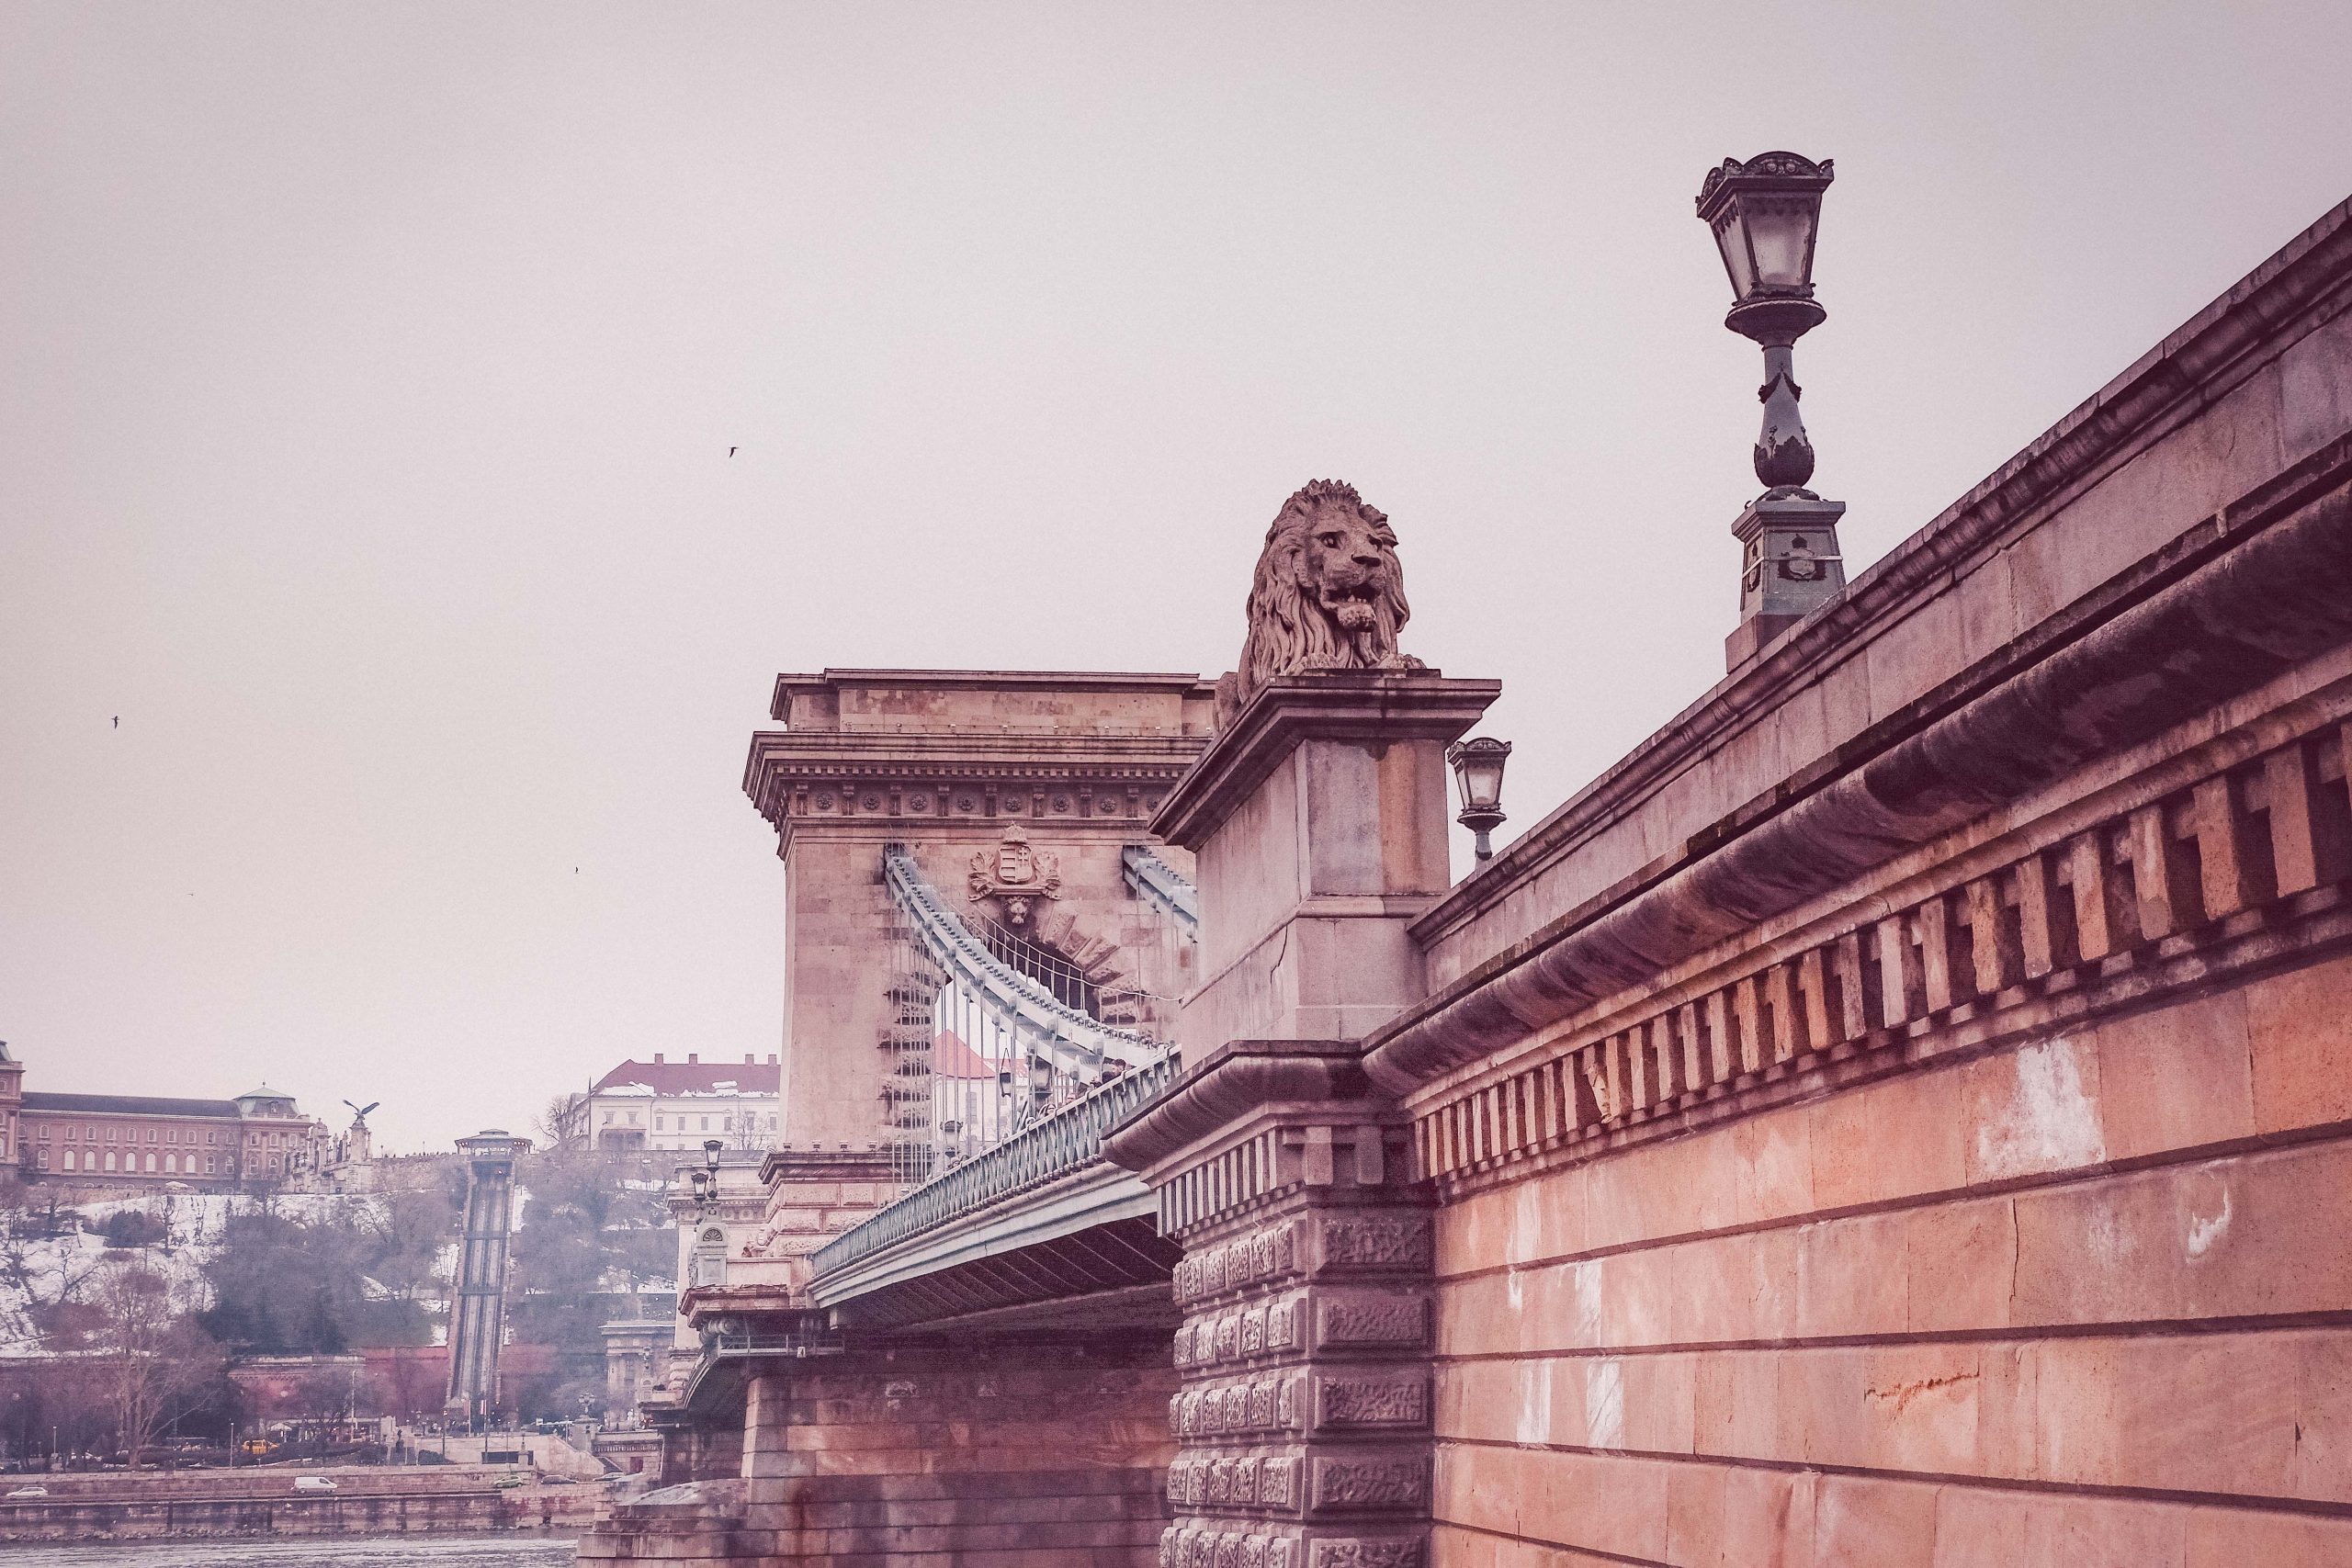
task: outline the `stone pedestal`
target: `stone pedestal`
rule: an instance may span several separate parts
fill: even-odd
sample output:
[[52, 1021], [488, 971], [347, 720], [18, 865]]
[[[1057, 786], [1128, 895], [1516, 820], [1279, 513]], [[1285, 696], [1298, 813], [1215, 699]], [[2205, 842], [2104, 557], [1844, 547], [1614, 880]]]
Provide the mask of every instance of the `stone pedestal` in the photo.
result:
[[1754, 659], [1771, 641], [1844, 589], [1846, 580], [1837, 526], [1846, 504], [1799, 491], [1770, 492], [1751, 502], [1733, 524], [1733, 531], [1743, 546], [1741, 621], [1725, 643], [1727, 668], [1736, 671]]
[[1450, 887], [1446, 747], [1469, 728], [1500, 692], [1498, 682], [1449, 680], [1430, 671], [1330, 671], [1279, 678], [1260, 690], [1171, 792], [1151, 825], [1157, 834], [1194, 853], [1203, 908], [1203, 979], [1182, 1006], [1178, 1037], [1196, 1050], [1234, 1039], [1352, 1039], [1363, 1035], [1424, 994], [1421, 957], [1405, 928]]
[[1169, 1096], [1107, 1141], [1109, 1157], [1140, 1171], [1162, 1199], [1161, 1228], [1185, 1244], [1173, 1287], [1184, 1317], [1172, 1357], [1182, 1385], [1169, 1408], [1179, 1450], [1168, 1474], [1168, 1495], [1177, 1517], [1161, 1540], [1162, 1568], [1420, 1568], [1427, 1557], [1431, 1478], [1431, 1225], [1425, 1187], [1409, 1184], [1404, 1120], [1364, 1079], [1352, 1042], [1238, 1042], [1216, 1053]]

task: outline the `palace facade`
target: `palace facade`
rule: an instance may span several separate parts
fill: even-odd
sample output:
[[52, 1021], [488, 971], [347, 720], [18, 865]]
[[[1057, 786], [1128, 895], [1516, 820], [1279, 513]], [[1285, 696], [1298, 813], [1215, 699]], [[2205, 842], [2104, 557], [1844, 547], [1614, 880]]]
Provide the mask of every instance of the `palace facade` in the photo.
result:
[[333, 1145], [324, 1122], [301, 1113], [294, 1097], [264, 1086], [228, 1100], [24, 1090], [25, 1067], [0, 1043], [0, 1162], [32, 1179], [161, 1183], [174, 1180], [200, 1188], [298, 1178], [329, 1164]]

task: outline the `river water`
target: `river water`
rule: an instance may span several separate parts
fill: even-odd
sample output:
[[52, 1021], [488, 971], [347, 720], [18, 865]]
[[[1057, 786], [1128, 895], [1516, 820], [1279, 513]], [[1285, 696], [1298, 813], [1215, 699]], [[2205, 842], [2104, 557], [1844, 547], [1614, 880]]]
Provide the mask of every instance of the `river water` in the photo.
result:
[[570, 1540], [466, 1537], [401, 1537], [367, 1539], [323, 1537], [252, 1540], [133, 1541], [62, 1545], [38, 1543], [0, 1546], [0, 1568], [571, 1568], [576, 1556]]

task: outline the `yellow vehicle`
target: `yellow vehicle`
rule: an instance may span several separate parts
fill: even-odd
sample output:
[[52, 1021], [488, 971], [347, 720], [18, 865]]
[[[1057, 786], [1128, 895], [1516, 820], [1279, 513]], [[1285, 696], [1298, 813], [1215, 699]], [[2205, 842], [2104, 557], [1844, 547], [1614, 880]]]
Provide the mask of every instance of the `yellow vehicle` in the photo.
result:
[[257, 1436], [244, 1439], [238, 1445], [240, 1452], [254, 1457], [266, 1457], [277, 1451], [282, 1445], [277, 1441], [266, 1437]]

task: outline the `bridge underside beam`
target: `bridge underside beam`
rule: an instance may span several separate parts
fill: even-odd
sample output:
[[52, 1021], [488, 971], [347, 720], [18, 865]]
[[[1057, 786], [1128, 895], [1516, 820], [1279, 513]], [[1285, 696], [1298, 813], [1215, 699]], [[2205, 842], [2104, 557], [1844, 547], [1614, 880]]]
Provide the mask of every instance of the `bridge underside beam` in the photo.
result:
[[1089, 1301], [1107, 1310], [1114, 1303], [1122, 1322], [1148, 1320], [1172, 1326], [1177, 1318], [1167, 1286], [1182, 1249], [1159, 1235], [1151, 1218], [1127, 1217], [894, 1282], [833, 1307], [834, 1321], [849, 1331], [921, 1330], [955, 1320], [970, 1325], [978, 1314], [1009, 1325], [1062, 1322]]

